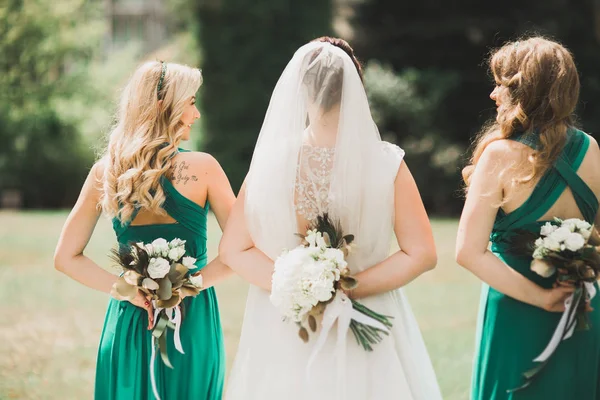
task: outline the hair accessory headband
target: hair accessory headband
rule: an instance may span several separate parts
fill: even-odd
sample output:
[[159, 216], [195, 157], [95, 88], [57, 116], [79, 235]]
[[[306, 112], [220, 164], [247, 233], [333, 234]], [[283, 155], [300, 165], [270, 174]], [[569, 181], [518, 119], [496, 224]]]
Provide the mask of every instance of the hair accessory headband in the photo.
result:
[[162, 67], [161, 74], [158, 83], [157, 89], [157, 93], [160, 93], [161, 89], [162, 90], [164, 79], [166, 72], [166, 63], [163, 61], [161, 61]]

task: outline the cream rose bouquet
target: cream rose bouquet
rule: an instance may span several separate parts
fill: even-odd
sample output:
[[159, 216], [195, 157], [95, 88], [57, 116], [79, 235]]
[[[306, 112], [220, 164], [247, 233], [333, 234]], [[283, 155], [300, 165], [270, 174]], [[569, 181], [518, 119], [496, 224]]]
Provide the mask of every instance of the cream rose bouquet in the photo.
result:
[[174, 329], [174, 347], [183, 354], [179, 332], [183, 317], [183, 305], [181, 301], [184, 297], [195, 296], [202, 290], [202, 276], [191, 274], [191, 270], [196, 268], [195, 264], [196, 258], [186, 256], [185, 245], [186, 241], [176, 238], [169, 242], [161, 237], [149, 244], [140, 242], [129, 245], [123, 245], [112, 251], [112, 257], [124, 271], [114, 284], [111, 291], [111, 295], [118, 300], [133, 300], [139, 291], [143, 292], [152, 302], [154, 310], [154, 326], [152, 330], [153, 343], [150, 369], [152, 385], [155, 390], [154, 367], [155, 353], [157, 348], [166, 367], [173, 368], [168, 358], [166, 339], [166, 329]]
[[551, 339], [545, 349], [533, 362], [539, 363], [530, 370], [524, 373], [525, 383], [510, 392], [526, 388], [544, 367], [562, 340], [566, 340], [572, 336], [575, 330], [589, 330], [588, 303], [596, 294], [596, 288], [594, 284], [600, 276], [600, 237], [597, 230], [588, 222], [575, 218], [563, 220], [556, 217], [553, 222], [548, 222], [541, 227], [540, 237], [532, 236], [530, 232], [523, 232], [513, 239], [516, 254], [532, 257], [531, 270], [537, 274], [545, 278], [555, 277], [557, 284], [565, 284], [574, 285], [575, 291], [565, 300], [565, 310]]
[[334, 322], [338, 321], [338, 329], [350, 329], [358, 342], [366, 351], [373, 351], [372, 346], [380, 342], [384, 335], [388, 335], [391, 327], [390, 317], [384, 316], [349, 298], [345, 293], [357, 287], [357, 281], [350, 274], [346, 260], [354, 238], [352, 235], [344, 235], [339, 224], [333, 222], [326, 213], [317, 217], [316, 221], [308, 230], [306, 235], [298, 235], [304, 240], [301, 245], [280, 255], [275, 262], [270, 301], [282, 314], [284, 320], [295, 322], [299, 328], [299, 336], [307, 343], [309, 339], [309, 331], [317, 332], [317, 318], [322, 315], [323, 327], [315, 349], [319, 349], [324, 339]]

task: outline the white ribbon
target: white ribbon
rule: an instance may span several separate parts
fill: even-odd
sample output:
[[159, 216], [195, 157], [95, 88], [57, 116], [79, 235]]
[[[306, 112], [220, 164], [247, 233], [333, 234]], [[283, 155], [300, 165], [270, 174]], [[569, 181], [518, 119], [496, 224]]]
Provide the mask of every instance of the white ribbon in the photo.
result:
[[[573, 335], [575, 328], [574, 320], [576, 316], [576, 312], [571, 313], [571, 310], [578, 307], [579, 303], [573, 303], [574, 294], [571, 294], [565, 301], [565, 310], [562, 315], [558, 325], [550, 341], [545, 349], [538, 357], [534, 359], [534, 362], [545, 362], [553, 353], [563, 339], [564, 340], [568, 339]], [[595, 287], [592, 283], [584, 282], [584, 285], [588, 295], [587, 299], [580, 299], [584, 301], [589, 300], [595, 297], [596, 293]], [[568, 331], [563, 335], [566, 327], [569, 327]]]
[[[164, 309], [167, 317], [175, 326], [174, 331], [174, 343], [175, 347], [181, 354], [185, 354], [183, 350], [180, 335], [180, 331], [182, 319], [182, 315], [180, 307], [176, 306], [171, 308]], [[154, 343], [152, 343], [150, 366], [150, 375], [152, 387], [156, 400], [160, 400], [156, 384], [154, 367], [155, 365], [156, 353]], [[159, 314], [162, 309], [160, 308], [155, 308], [154, 315], [154, 321], [156, 322]], [[155, 306], [157, 302], [153, 301], [153, 305]]]
[[354, 309], [351, 301], [343, 291], [337, 291], [333, 300], [326, 308], [323, 317], [321, 331], [309, 358], [306, 370], [307, 380], [310, 380], [310, 370], [313, 363], [326, 341], [329, 332], [337, 320], [337, 332], [336, 354], [337, 364], [337, 395], [341, 400], [346, 398], [345, 366], [346, 352], [346, 340], [351, 321], [354, 320], [360, 323], [371, 326], [389, 334], [389, 330], [385, 325], [374, 319]]

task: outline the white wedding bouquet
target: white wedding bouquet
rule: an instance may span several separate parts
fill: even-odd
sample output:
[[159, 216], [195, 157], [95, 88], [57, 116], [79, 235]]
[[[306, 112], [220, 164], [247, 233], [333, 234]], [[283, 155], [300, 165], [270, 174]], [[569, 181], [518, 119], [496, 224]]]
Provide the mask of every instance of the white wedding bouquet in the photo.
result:
[[317, 317], [328, 312], [327, 308], [333, 303], [340, 304], [335, 315], [330, 315], [332, 322], [345, 310], [350, 312], [351, 321], [349, 327], [360, 345], [367, 351], [372, 351], [372, 345], [382, 341], [382, 334], [388, 334], [391, 326], [390, 317], [383, 316], [348, 298], [344, 291], [349, 291], [357, 287], [357, 281], [350, 274], [346, 260], [354, 237], [350, 235], [343, 235], [340, 225], [333, 223], [326, 213], [317, 217], [316, 222], [310, 227], [306, 235], [300, 235], [303, 239], [303, 244], [280, 255], [275, 262], [270, 300], [281, 313], [284, 319], [299, 324], [299, 335], [306, 342], [310, 339], [306, 325], [315, 333], [317, 326]]

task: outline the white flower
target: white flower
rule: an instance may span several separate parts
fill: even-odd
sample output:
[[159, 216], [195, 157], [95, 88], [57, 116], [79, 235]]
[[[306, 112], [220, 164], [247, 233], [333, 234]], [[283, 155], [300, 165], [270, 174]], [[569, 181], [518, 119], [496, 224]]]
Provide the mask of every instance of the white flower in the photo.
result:
[[198, 288], [201, 289], [203, 288], [203, 276], [200, 274], [196, 274], [198, 275], [191, 275], [189, 278], [190, 283], [191, 283]]
[[334, 284], [340, 277], [340, 271], [337, 266], [337, 261], [332, 257], [337, 257], [337, 253], [329, 251], [334, 249], [316, 247], [317, 233], [309, 234], [310, 238], [314, 239], [315, 247], [306, 247], [300, 246], [279, 256], [275, 262], [275, 270], [272, 277], [272, 289], [270, 299], [272, 303], [280, 311], [284, 318], [299, 322], [303, 321], [306, 317], [308, 312], [318, 303], [330, 300], [334, 292]]
[[531, 264], [531, 270], [538, 274], [539, 275], [546, 278], [551, 276], [552, 275], [557, 271], [554, 267], [543, 261], [538, 259], [534, 259], [534, 260]]
[[555, 241], [560, 242], [564, 242], [568, 236], [572, 233], [570, 229], [567, 227], [561, 226], [561, 227], [557, 229], [548, 236], [549, 238], [553, 238]]
[[565, 247], [569, 250], [575, 252], [581, 249], [585, 244], [585, 240], [584, 238], [581, 234], [577, 233], [571, 233], [571, 234], [565, 241]]
[[535, 246], [538, 247], [543, 247], [544, 241], [544, 239], [542, 238], [538, 238], [535, 242]]
[[315, 230], [309, 230], [306, 235], [305, 238], [305, 240], [309, 243], [309, 247], [315, 247], [317, 246], [316, 241], [317, 243], [317, 236], [319, 233]]
[[[147, 244], [143, 246], [143, 250], [144, 248], [149, 257], [153, 257], [155, 255], [154, 253], [154, 249], [152, 245], [153, 244]], [[159, 255], [160, 257], [160, 254]]]
[[185, 253], [185, 248], [183, 247], [175, 247], [177, 248], [170, 249], [168, 252], [168, 258], [172, 261], [176, 261], [180, 260]]
[[181, 247], [185, 245], [186, 241], [178, 238], [174, 238], [168, 245], [168, 246], [170, 249], [178, 247]]
[[533, 258], [542, 260], [545, 256], [546, 250], [544, 247], [537, 247], [534, 252], [533, 254]]
[[164, 278], [168, 274], [170, 270], [170, 263], [166, 260], [162, 258], [151, 258], [148, 268], [148, 273], [151, 278], [156, 279]]
[[558, 227], [554, 225], [553, 225], [549, 222], [548, 222], [544, 225], [543, 225], [540, 232], [542, 236], [547, 236], [554, 232], [554, 231], [558, 229]]
[[157, 238], [159, 239], [155, 239], [152, 243], [153, 251], [153, 256], [160, 256], [165, 257], [168, 253], [169, 248], [168, 243], [166, 240], [162, 238]]
[[195, 264], [196, 260], [197, 262], [196, 258], [195, 258], [187, 256], [185, 258], [184, 256], [181, 262], [183, 265], [189, 269], [193, 269], [197, 268]]
[[319, 248], [323, 249], [327, 248], [327, 245], [324, 238], [320, 232], [319, 232], [316, 239], [316, 243]]
[[579, 232], [586, 241], [590, 238], [592, 231], [591, 229], [587, 230], [579, 230]]
[[554, 251], [560, 251], [561, 247], [561, 243], [552, 236], [547, 236], [549, 237], [544, 238], [544, 248]]

